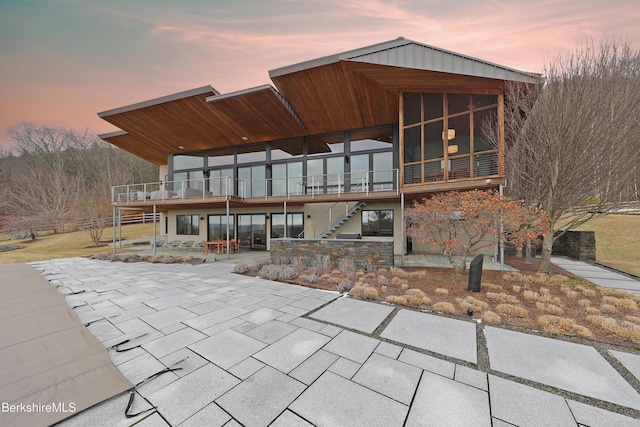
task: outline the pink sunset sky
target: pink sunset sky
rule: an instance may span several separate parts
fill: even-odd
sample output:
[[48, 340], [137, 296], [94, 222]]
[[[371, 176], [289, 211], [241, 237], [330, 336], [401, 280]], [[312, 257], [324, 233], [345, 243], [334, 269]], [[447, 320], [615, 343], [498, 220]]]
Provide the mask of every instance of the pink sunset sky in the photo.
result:
[[98, 112], [210, 84], [222, 94], [269, 83], [268, 70], [311, 59], [402, 37], [525, 71], [542, 72], [546, 63], [575, 47], [594, 41], [617, 39], [629, 42], [640, 49], [640, 6], [637, 0], [447, 0], [179, 0], [110, 0], [48, 0], [20, 1], [0, 0], [0, 145], [6, 148], [10, 142], [3, 130], [21, 121], [56, 127], [89, 128], [101, 134], [118, 129], [96, 117]]

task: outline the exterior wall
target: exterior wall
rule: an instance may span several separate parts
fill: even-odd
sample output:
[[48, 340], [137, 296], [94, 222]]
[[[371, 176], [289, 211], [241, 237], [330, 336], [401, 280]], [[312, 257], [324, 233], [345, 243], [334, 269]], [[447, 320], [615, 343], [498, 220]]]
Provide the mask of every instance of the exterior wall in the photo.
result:
[[318, 240], [296, 239], [274, 239], [271, 243], [271, 260], [282, 258], [290, 259], [292, 254], [308, 259], [312, 259], [319, 255], [329, 255], [334, 263], [345, 258], [352, 258], [357, 266], [364, 266], [366, 259], [378, 268], [388, 268], [394, 265], [393, 242], [391, 241], [322, 239]]
[[567, 230], [565, 234], [557, 238], [553, 245], [552, 252], [557, 255], [564, 255], [574, 259], [589, 261], [596, 261], [596, 246], [595, 233], [592, 231]]

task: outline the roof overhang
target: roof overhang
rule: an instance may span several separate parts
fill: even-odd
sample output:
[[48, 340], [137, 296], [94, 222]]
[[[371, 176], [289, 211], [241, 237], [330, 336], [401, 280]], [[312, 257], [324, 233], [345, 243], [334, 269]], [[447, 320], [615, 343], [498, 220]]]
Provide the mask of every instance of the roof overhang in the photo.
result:
[[252, 143], [397, 123], [399, 116], [399, 97], [402, 91], [498, 94], [504, 90], [505, 82], [512, 81], [527, 84], [541, 83], [541, 75], [519, 71], [402, 38], [273, 70], [268, 73], [277, 88], [266, 85], [221, 95], [211, 85], [99, 113], [99, 117], [123, 130], [99, 136], [104, 140], [158, 165], [166, 164], [170, 154]]

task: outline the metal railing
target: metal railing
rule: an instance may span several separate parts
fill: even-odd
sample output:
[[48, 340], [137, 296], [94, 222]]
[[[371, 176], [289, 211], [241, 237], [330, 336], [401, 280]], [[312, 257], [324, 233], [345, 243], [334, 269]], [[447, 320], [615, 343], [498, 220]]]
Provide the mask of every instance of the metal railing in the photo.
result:
[[112, 187], [112, 203], [136, 203], [151, 204], [168, 200], [202, 199], [234, 196], [243, 198], [256, 198], [285, 197], [308, 196], [314, 197], [324, 194], [334, 194], [338, 198], [347, 193], [364, 193], [368, 196], [371, 191], [394, 191], [399, 195], [399, 169], [360, 172], [292, 177], [249, 180], [244, 180], [227, 177], [213, 177], [198, 179], [122, 185]]

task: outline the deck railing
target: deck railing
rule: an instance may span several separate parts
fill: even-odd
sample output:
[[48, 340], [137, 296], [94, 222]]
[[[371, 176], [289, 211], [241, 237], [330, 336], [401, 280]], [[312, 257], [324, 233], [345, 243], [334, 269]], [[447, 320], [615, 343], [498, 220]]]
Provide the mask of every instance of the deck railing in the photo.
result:
[[112, 186], [112, 202], [119, 203], [147, 203], [151, 204], [171, 200], [188, 200], [235, 196], [243, 199], [252, 198], [263, 198], [267, 200], [272, 197], [285, 197], [289, 199], [301, 196], [310, 196], [314, 198], [319, 195], [326, 194], [333, 194], [339, 197], [347, 193], [364, 193], [386, 191], [394, 191], [399, 195], [399, 169], [359, 172], [279, 178], [244, 180], [228, 177], [213, 177], [189, 180], [170, 181]]

